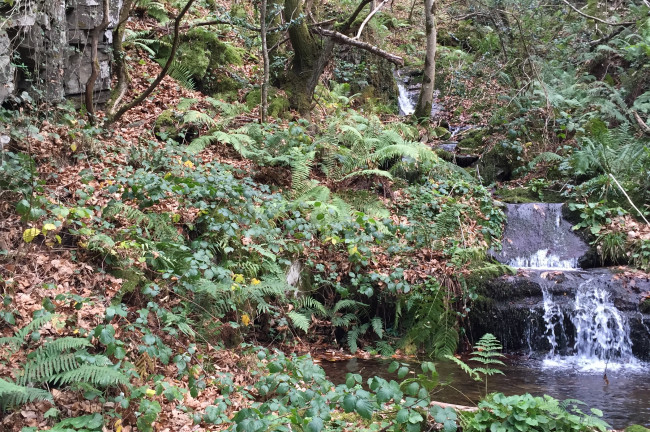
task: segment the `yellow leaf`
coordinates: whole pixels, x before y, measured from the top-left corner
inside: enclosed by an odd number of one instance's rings
[[[156,393],[156,391],[152,389],[147,389],[145,392],[147,396],[154,396]]]
[[[244,283],[245,280],[243,275],[241,274],[235,274],[234,277],[234,281],[239,284]]]
[[[255,278],[254,277],[251,281],[252,286],[253,285],[257,285],[261,283],[260,280],[259,280]]]
[[[122,432],[122,421],[121,419],[117,419],[114,424],[114,428],[115,432]]]
[[[46,223],[42,228],[44,236],[45,234],[46,236],[49,231],[52,231],[56,229],[56,227],[55,225],[51,223]]]
[[[62,241],[62,239],[60,235],[59,235],[55,235],[55,238],[60,245]]]
[[[244,326],[248,326],[250,322],[250,316],[249,318],[248,314],[243,314],[241,318],[241,320],[244,325]]]
[[[33,241],[35,237],[39,235],[41,232],[41,230],[36,228],[29,228],[24,231],[23,236],[23,240],[27,243],[29,243]]]
[[[188,160],[183,163],[183,164],[185,167],[194,168],[194,164],[189,160]]]
[[[74,143],[70,145],[70,148],[74,153],[77,149],[77,145],[78,144]]]

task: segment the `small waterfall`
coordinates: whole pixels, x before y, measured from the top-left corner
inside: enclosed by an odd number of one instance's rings
[[[413,114],[415,110],[415,102],[411,98],[410,94],[402,80],[398,78],[396,81],[397,83],[399,93],[398,98],[399,114],[403,116],[407,116]]]
[[[507,223],[502,244],[502,251],[492,253],[498,261],[517,268],[571,270],[579,268],[579,261],[587,252],[589,248],[571,229],[572,225],[562,218],[562,204],[542,203],[532,203],[528,204],[506,204]]]
[[[553,301],[553,298],[546,285],[542,285],[543,300],[544,308],[544,313],[543,317],[546,329],[545,335],[551,347],[549,354],[552,358],[553,357],[559,354],[559,344],[558,342],[559,336],[566,334],[564,326],[564,314],[560,306]],[[556,327],[558,331],[556,333]]]
[[[578,258],[576,257],[566,259],[562,259],[557,255],[550,253],[548,249],[541,249],[528,256],[519,256],[509,260],[507,264],[512,267],[518,268],[535,269],[550,269],[573,270],[578,269]]]
[[[612,303],[609,292],[599,287],[592,287],[588,280],[579,287],[571,310],[564,310],[554,298],[548,287],[543,287],[544,322],[546,327],[545,335],[550,345],[551,349],[544,360],[544,365],[548,367],[570,367],[585,372],[624,369],[636,369],[641,367],[632,353],[632,345],[629,326],[626,318]],[[560,337],[564,340],[573,340],[572,355],[560,355]],[[572,328],[566,329],[563,323],[567,317],[570,321]]]

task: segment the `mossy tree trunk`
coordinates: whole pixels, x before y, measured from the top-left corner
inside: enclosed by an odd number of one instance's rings
[[[425,0],[425,19],[426,37],[427,43],[422,87],[414,113],[417,118],[428,118],[431,114],[434,93],[435,75],[435,61],[437,37],[437,32],[435,18],[435,0]]]
[[[307,115],[311,108],[311,101],[313,94],[309,85],[316,63],[320,55],[321,47],[314,37],[311,33],[304,18],[303,0],[285,0],[284,15],[285,21],[291,24],[289,28],[289,36],[294,52],[294,57],[292,67],[287,77],[287,88],[290,93],[290,103],[295,108],[303,115]]]

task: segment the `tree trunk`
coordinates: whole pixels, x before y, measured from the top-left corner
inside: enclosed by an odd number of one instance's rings
[[[263,75],[261,91],[261,96],[260,119],[261,123],[267,122],[268,103],[269,69],[269,55],[267,41],[267,0],[261,0],[260,11],[261,42],[262,47],[263,67]]]
[[[116,86],[107,105],[106,110],[109,116],[114,114],[114,109],[120,105],[122,99],[127,92],[130,79],[125,59],[126,55],[123,48],[123,43],[126,27],[126,23],[130,15],[135,0],[124,0],[119,17],[119,21],[113,30],[113,41],[112,39],[114,69],[117,79]]]
[[[430,118],[434,94],[435,72],[435,61],[437,37],[437,33],[435,19],[435,0],[425,0],[425,21],[427,45],[426,50],[425,63],[422,86],[414,114],[418,118]]]
[[[294,56],[292,68],[287,77],[287,82],[289,93],[289,97],[291,105],[304,115],[308,114],[311,108],[311,100],[313,94],[309,92],[309,83],[317,60],[318,60],[321,48],[309,30],[304,15],[302,0],[285,0],[284,15],[285,22],[290,23],[289,32],[289,36],[294,52]]]
[[[93,100],[95,83],[99,75],[100,64],[98,58],[98,48],[99,40],[108,27],[109,23],[110,5],[108,0],[103,0],[102,5],[103,16],[100,24],[91,31],[91,73],[86,84],[85,93],[85,106],[91,124],[95,124],[95,109]]]

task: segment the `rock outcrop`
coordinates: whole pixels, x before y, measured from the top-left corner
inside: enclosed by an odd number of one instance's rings
[[[103,20],[102,0],[30,0],[25,2],[16,2],[14,7],[0,9],[0,104],[12,94],[28,91],[35,97],[52,102],[60,101],[67,97],[73,97],[83,94],[91,72],[90,43],[92,30]],[[122,0],[110,0],[110,8],[109,27],[99,42],[98,55],[100,70],[95,86],[95,90],[99,99],[107,95],[110,84],[110,47],[113,28],[117,23]]]

